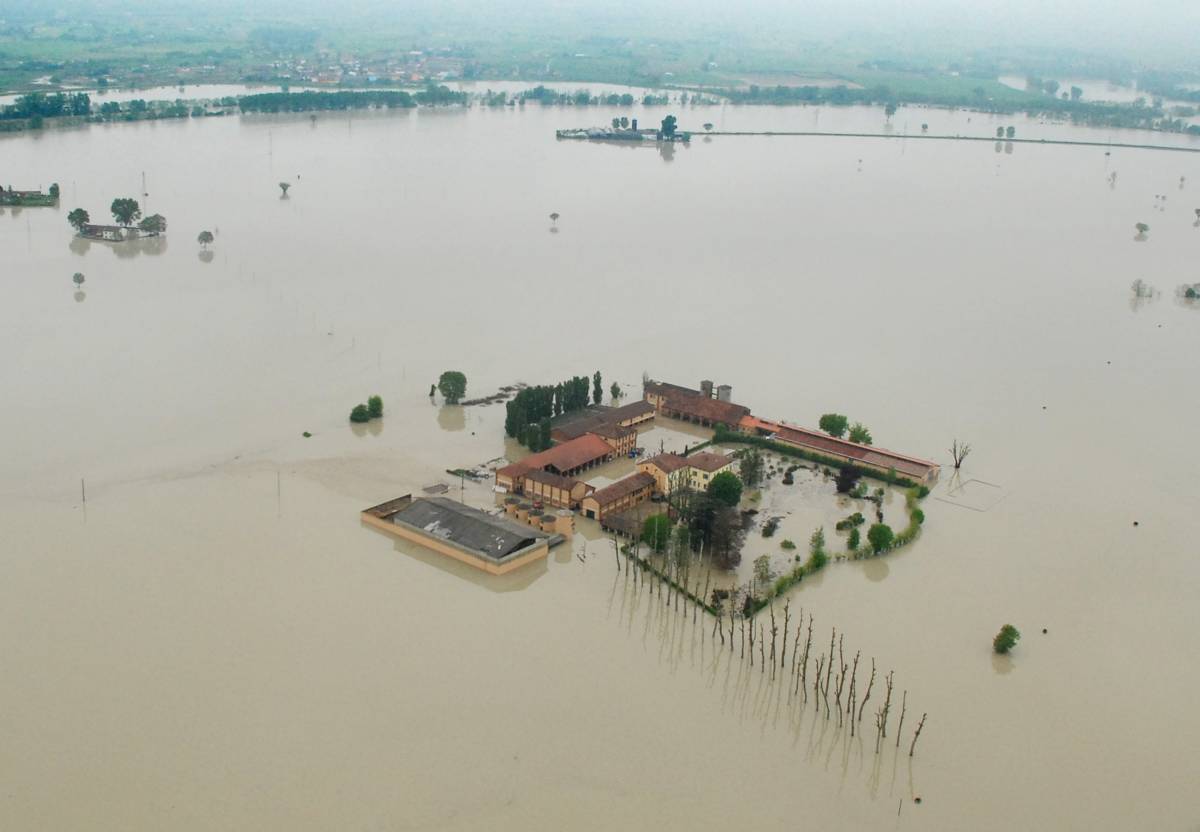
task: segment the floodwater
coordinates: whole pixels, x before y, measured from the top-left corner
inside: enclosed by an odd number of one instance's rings
[[[616,111],[526,108],[257,117],[97,126],[0,138],[11,184],[62,183],[62,207],[0,213],[0,348],[6,405],[0,415],[0,829],[684,829],[688,828],[1195,829],[1200,717],[1191,702],[1200,679],[1192,638],[1199,584],[1195,369],[1200,313],[1173,294],[1195,278],[1200,157],[1184,153],[992,143],[781,137],[703,137],[670,152],[554,139],[554,128],[606,122]],[[441,370],[462,369],[475,396],[515,381],[548,382],[598,369],[636,394],[643,373],[689,385],[710,377],[759,414],[809,424],[831,409],[867,423],[879,445],[943,461],[955,436],[975,447],[958,478],[949,469],[926,503],[926,530],[916,543],[881,560],[834,563],[788,597],[816,618],[814,656],[832,625],[908,692],[903,747],[922,712],[929,716],[915,754],[846,731],[711,639],[711,624],[670,608],[615,567],[611,545],[588,526],[545,564],[495,580],[408,547],[359,524],[359,509],[441,480],[468,503],[490,504],[488,488],[443,473],[514,452],[502,437],[503,407],[444,408],[426,397]],[[681,111],[682,128],[880,130],[880,110],[709,107]],[[167,238],[139,251],[73,240],[64,215],[78,205],[101,217],[113,197],[143,193],[143,208],[168,217]],[[902,108],[892,129],[989,135],[1007,119]],[[842,516],[828,493],[798,483],[784,500],[801,517],[788,532],[803,548],[810,520]],[[1018,136],[1198,143],[1185,137],[1084,130],[1017,119]],[[384,420],[355,429],[346,414],[373,392],[387,403]],[[990,638],[1009,621],[1025,634],[1009,660],[992,657]],[[1160,295],[1131,304],[1130,281],[1141,277]],[[203,228],[216,236],[207,253],[194,240]],[[647,125],[666,111],[634,108]]]

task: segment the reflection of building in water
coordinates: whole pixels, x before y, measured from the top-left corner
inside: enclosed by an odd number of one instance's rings
[[[442,497],[416,498],[407,495],[364,510],[361,515],[364,522],[391,535],[420,544],[426,548],[490,573],[500,575],[546,557],[550,547],[563,541],[565,537],[554,530],[557,521],[519,524],[503,517],[497,517]]]

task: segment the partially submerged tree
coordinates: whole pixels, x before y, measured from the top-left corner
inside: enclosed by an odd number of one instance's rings
[[[167,223],[164,217],[160,214],[153,214],[141,220],[138,227],[143,231],[149,233],[164,233],[167,228]]]
[[[1007,654],[1016,644],[1019,640],[1021,636],[1020,632],[1011,624],[1004,624],[1000,630],[994,638],[993,643],[993,649],[996,654]]]
[[[961,443],[955,438],[952,443],[950,451],[952,455],[954,467],[956,470],[960,469],[963,462],[971,452],[971,445],[965,442]]]
[[[383,414],[383,402],[380,396],[376,395],[373,395],[368,398],[367,406],[370,418],[380,418]]]
[[[1008,126],[1005,131],[1005,135],[1007,139],[1013,139],[1015,136],[1015,126]]]
[[[873,441],[869,430],[861,422],[857,422],[850,427],[849,434],[850,441],[860,444],[871,445]]]
[[[598,405],[601,403],[603,394],[602,379],[601,373],[598,369],[593,376],[593,404]]]
[[[214,238],[212,232],[205,230],[199,233],[197,240],[203,248],[207,248],[207,246],[213,242]]]
[[[871,545],[873,552],[879,553],[889,548],[894,538],[894,532],[888,525],[881,523],[875,523],[868,529],[867,536],[868,541]]]
[[[641,540],[649,546],[657,553],[663,552],[671,538],[671,521],[666,515],[658,514],[645,519],[642,527]]]
[[[68,213],[67,218],[68,223],[78,231],[82,232],[84,226],[90,223],[90,215],[85,209],[79,208],[75,208]]]
[[[821,430],[836,438],[842,437],[846,432],[849,425],[848,418],[841,414],[831,413],[821,415],[818,425]]]
[[[737,475],[730,471],[722,471],[713,477],[708,486],[708,494],[725,505],[732,508],[738,505],[742,496],[743,485]]]
[[[110,209],[115,221],[120,225],[127,227],[131,225],[141,217],[141,210],[138,202],[131,198],[115,198],[111,204]]]
[[[285,198],[288,194],[288,191],[290,187],[290,183],[281,181],[278,184],[281,190],[281,196]]]
[[[371,417],[367,406],[363,404],[357,404],[352,410],[350,414],[350,421],[354,423],[365,423],[370,421]]]
[[[864,473],[853,465],[844,465],[838,472],[835,483],[837,493],[850,493]]]
[[[1150,229],[1149,225],[1143,222],[1138,222],[1135,226],[1138,236],[1144,237]]]
[[[757,448],[751,447],[744,451],[741,457],[739,467],[739,473],[744,484],[751,487],[761,482],[764,466],[761,454]]]
[[[72,279],[74,284],[78,287],[82,285],[85,281],[85,277],[83,273],[75,272]]]
[[[559,212],[552,212],[549,216],[553,223],[556,223],[560,216]]]
[[[458,404],[465,394],[467,385],[466,375],[458,371],[446,371],[441,374],[438,384],[438,388],[448,404]]]
[[[707,122],[702,125],[705,131],[710,132],[715,128],[712,122]]]
[[[670,139],[675,136],[677,128],[677,118],[673,115],[668,115],[662,119],[660,130],[662,138]]]
[[[622,393],[620,386],[617,382],[613,382],[610,388],[610,394],[613,400],[621,399]]]

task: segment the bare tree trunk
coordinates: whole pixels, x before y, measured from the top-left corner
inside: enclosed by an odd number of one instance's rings
[[[916,743],[923,728],[927,714],[923,713],[922,717],[914,733],[914,735],[910,749],[909,756],[912,757],[914,752]]]
[[[766,662],[765,655],[765,639],[762,624],[759,627],[759,639],[760,661],[760,672],[765,672],[765,666]]]
[[[787,649],[787,637],[789,633],[790,613],[789,609],[790,605],[790,600],[785,602],[783,633],[783,637],[781,641],[780,670],[786,665]]]
[[[858,716],[858,720],[861,721],[868,699],[869,700],[873,686],[873,682],[876,675],[875,661],[872,657],[872,670],[871,675],[867,689],[859,709]]]
[[[816,673],[814,683],[814,700],[816,704],[817,713],[820,709],[820,681],[824,658],[823,654],[819,657],[816,669]]]
[[[776,643],[777,627],[773,607],[773,603],[770,608],[771,620],[771,649],[770,653],[771,675],[772,681],[775,676]]]
[[[906,699],[907,691],[904,689],[902,697],[902,710],[896,731],[896,747],[898,748],[900,741],[903,723],[906,711]]]
[[[749,640],[750,666],[753,667],[754,634],[754,624],[752,620],[750,624]],[[743,632],[745,629],[745,621],[743,618]]]
[[[886,690],[885,701],[881,711],[882,715],[882,722],[881,729],[883,738],[886,734],[887,723],[890,711],[890,699],[892,694],[894,671],[890,671],[885,678]]]
[[[810,612],[807,633],[807,637],[802,662],[802,677],[801,688],[804,692],[804,698],[807,702],[807,672],[812,641],[813,623],[813,617]]]

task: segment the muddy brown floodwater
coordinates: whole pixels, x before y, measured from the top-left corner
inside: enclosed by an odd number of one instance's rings
[[[0,357],[5,402],[0,424],[0,828],[17,830],[890,828],[952,830],[1194,828],[1200,735],[1194,638],[1200,587],[1196,365],[1200,312],[1173,297],[1176,284],[1196,280],[1200,156],[1134,150],[811,138],[699,138],[665,157],[654,149],[554,141],[553,129],[608,121],[611,110],[517,109],[273,117],[102,126],[1,138],[6,181],[18,187],[61,182],[62,207],[0,214]],[[493,580],[393,541],[359,524],[360,508],[441,480],[468,503],[488,504],[487,487],[454,482],[443,471],[503,456],[503,405],[447,410],[426,398],[429,383],[450,367],[467,373],[471,395],[598,370],[636,395],[643,372],[686,384],[714,378],[758,414],[810,424],[830,409],[868,423],[878,444],[947,462],[953,437],[973,443],[957,499],[949,470],[926,503],[927,529],[917,543],[882,560],[833,564],[788,596],[896,676],[908,695],[906,740],[922,711],[930,715],[915,756],[839,731],[715,648],[709,631],[627,583],[591,526],[540,566]],[[73,240],[64,215],[78,205],[100,218],[114,196],[142,194],[144,208],[168,217],[168,237],[140,250]],[[703,108],[680,111],[682,127],[711,120],[720,129],[882,129],[879,110]],[[987,135],[1014,120],[1020,136],[1127,140],[1138,135],[942,111],[901,109],[893,129]],[[798,540],[839,514],[803,479],[786,534]],[[356,431],[345,417],[372,392],[386,401],[385,419]],[[990,638],[1007,621],[1025,634],[1010,659],[993,658]],[[1159,297],[1131,305],[1133,278],[1158,286]],[[216,235],[207,255],[194,241],[203,228]],[[635,107],[644,124],[666,111]]]

